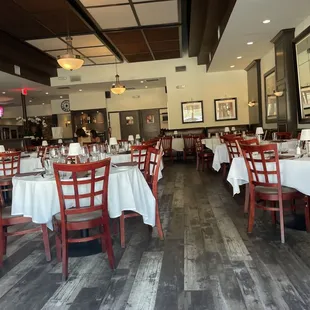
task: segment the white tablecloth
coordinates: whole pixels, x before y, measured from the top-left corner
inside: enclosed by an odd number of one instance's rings
[[[21,173],[32,172],[36,169],[41,168],[42,168],[41,158],[28,157],[26,158],[21,158],[20,167],[20,171]]]
[[[108,197],[108,209],[110,218],[116,218],[120,216],[122,211],[128,210],[137,212],[142,215],[144,223],[153,226],[155,225],[155,199],[148,185],[138,167],[122,167],[118,168],[111,168],[109,180]],[[49,228],[52,229],[52,216],[61,211],[60,210],[55,178],[48,176],[44,178],[40,176],[29,176],[25,177],[13,178],[13,188],[12,215],[23,215],[32,218],[33,222],[38,224],[47,223]]]
[[[208,148],[212,150],[214,153],[215,151],[216,146],[217,146],[221,144],[220,139],[216,137],[211,137],[213,138],[206,138],[201,140],[204,145]]]
[[[226,146],[227,145],[223,143],[215,147],[213,163],[212,166],[214,170],[219,171],[222,163],[230,163],[228,151]],[[276,143],[278,148],[278,152],[285,149],[286,151],[291,150],[295,150],[297,141],[296,139],[292,139],[284,142],[278,143]],[[261,144],[268,144],[272,143],[272,141],[262,141]],[[247,137],[249,139],[254,137]]]
[[[172,149],[178,152],[183,152],[184,150],[184,142],[183,138],[173,138],[172,141]]]
[[[297,159],[286,159],[280,160],[280,171],[281,181],[282,185],[294,188],[306,195],[310,195],[310,185],[308,180],[310,173],[310,157],[304,157]],[[227,179],[229,183],[233,186],[233,191],[234,195],[240,193],[240,185],[248,183],[248,174],[244,160],[241,156],[240,158],[234,158],[230,168],[229,173]]]

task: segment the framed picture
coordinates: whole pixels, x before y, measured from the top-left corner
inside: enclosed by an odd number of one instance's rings
[[[154,115],[147,115],[146,118],[146,122],[147,124],[151,124],[155,123],[155,120]]]
[[[214,100],[215,120],[218,121],[233,120],[237,120],[237,98],[224,98],[220,99],[216,99]]]
[[[126,125],[128,126],[129,125],[133,125],[134,123],[134,117],[132,116],[126,116]]]
[[[183,102],[181,103],[182,113],[182,122],[183,124],[188,123],[197,123],[202,122],[204,121],[203,112],[203,101],[192,101],[188,102]]]
[[[274,94],[274,89],[275,91],[276,87],[275,68],[273,68],[264,75],[264,79],[265,97],[266,120],[266,123],[276,123],[277,121],[277,98]]]

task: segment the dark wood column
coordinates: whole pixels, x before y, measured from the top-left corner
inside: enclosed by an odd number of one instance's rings
[[[249,125],[257,125],[261,126],[262,124],[262,109],[261,86],[261,73],[260,60],[254,60],[251,64],[246,67],[245,70],[247,71],[248,93],[248,102],[252,101],[257,103],[252,107],[249,107]]]
[[[21,95],[22,111],[23,115],[22,116],[24,120],[25,118],[26,122],[24,124],[24,131],[26,135],[26,131],[28,128],[28,120],[27,113],[26,100],[26,96],[22,94]]]
[[[294,38],[295,29],[284,29],[279,32],[271,42],[275,44],[276,82],[276,91],[283,91],[283,96],[277,98],[277,126],[279,131],[288,131],[296,135],[297,127],[297,107],[298,99],[296,74],[294,68],[294,59],[293,46],[292,42]]]

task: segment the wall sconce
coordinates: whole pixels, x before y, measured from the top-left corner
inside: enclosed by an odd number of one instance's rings
[[[249,107],[254,107],[257,103],[254,99],[252,102],[251,100],[248,104]]]
[[[71,125],[71,121],[69,120],[68,119],[65,123],[66,128],[67,127]]]
[[[283,96],[284,92],[282,91],[275,91],[274,89],[274,94],[276,97],[280,97]]]

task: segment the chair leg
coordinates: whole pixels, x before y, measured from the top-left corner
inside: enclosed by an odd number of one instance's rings
[[[3,258],[5,250],[4,237],[4,227],[2,227],[4,226],[0,227],[0,267],[4,266],[3,265]]]
[[[3,235],[4,248],[3,249],[3,254],[6,255],[7,245],[7,238],[8,238],[6,234],[7,234],[7,229],[8,229],[6,225],[5,227],[3,227],[4,234]]]
[[[62,243],[62,273],[63,281],[66,281],[68,277],[68,248],[67,237],[67,233],[66,231],[62,229],[61,235]]]
[[[43,238],[43,240],[45,251],[46,259],[47,261],[51,261],[51,254],[49,240],[48,230],[46,224],[42,224],[41,226]]]
[[[199,171],[200,169],[200,160],[198,155],[197,154],[196,161],[196,170]]]
[[[227,171],[227,167],[226,163],[223,163],[222,166],[222,170],[223,168],[222,173],[222,177],[224,181],[226,179]]]
[[[124,248],[125,248],[125,222],[124,213],[123,211],[120,217],[120,233],[121,247]]]
[[[254,224],[255,214],[255,195],[254,190],[251,190],[250,193],[250,208],[248,218],[248,233],[252,233]]]
[[[111,269],[115,270],[115,259],[113,250],[111,237],[110,233],[110,229],[109,225],[108,218],[106,215],[104,218],[103,216],[103,227],[104,231],[103,235],[105,240],[104,241]]]
[[[310,232],[310,213],[309,209],[310,197],[308,196],[306,197],[305,210],[305,215],[306,231],[309,232]]]
[[[61,239],[60,235],[56,232],[55,234],[56,246],[56,254],[58,262],[61,262],[62,260],[62,256],[61,249],[62,251]]]
[[[156,225],[158,233],[158,237],[159,235],[160,240],[164,240],[164,236],[161,223],[160,218],[159,210],[158,206],[158,202],[156,198]]]
[[[248,213],[249,205],[249,199],[250,195],[249,190],[249,184],[246,184],[245,187],[245,199],[244,208],[244,212],[245,214]]]
[[[285,239],[284,226],[284,218],[283,207],[283,203],[282,198],[279,202],[279,208],[280,224],[281,241],[281,243],[285,243]]]

